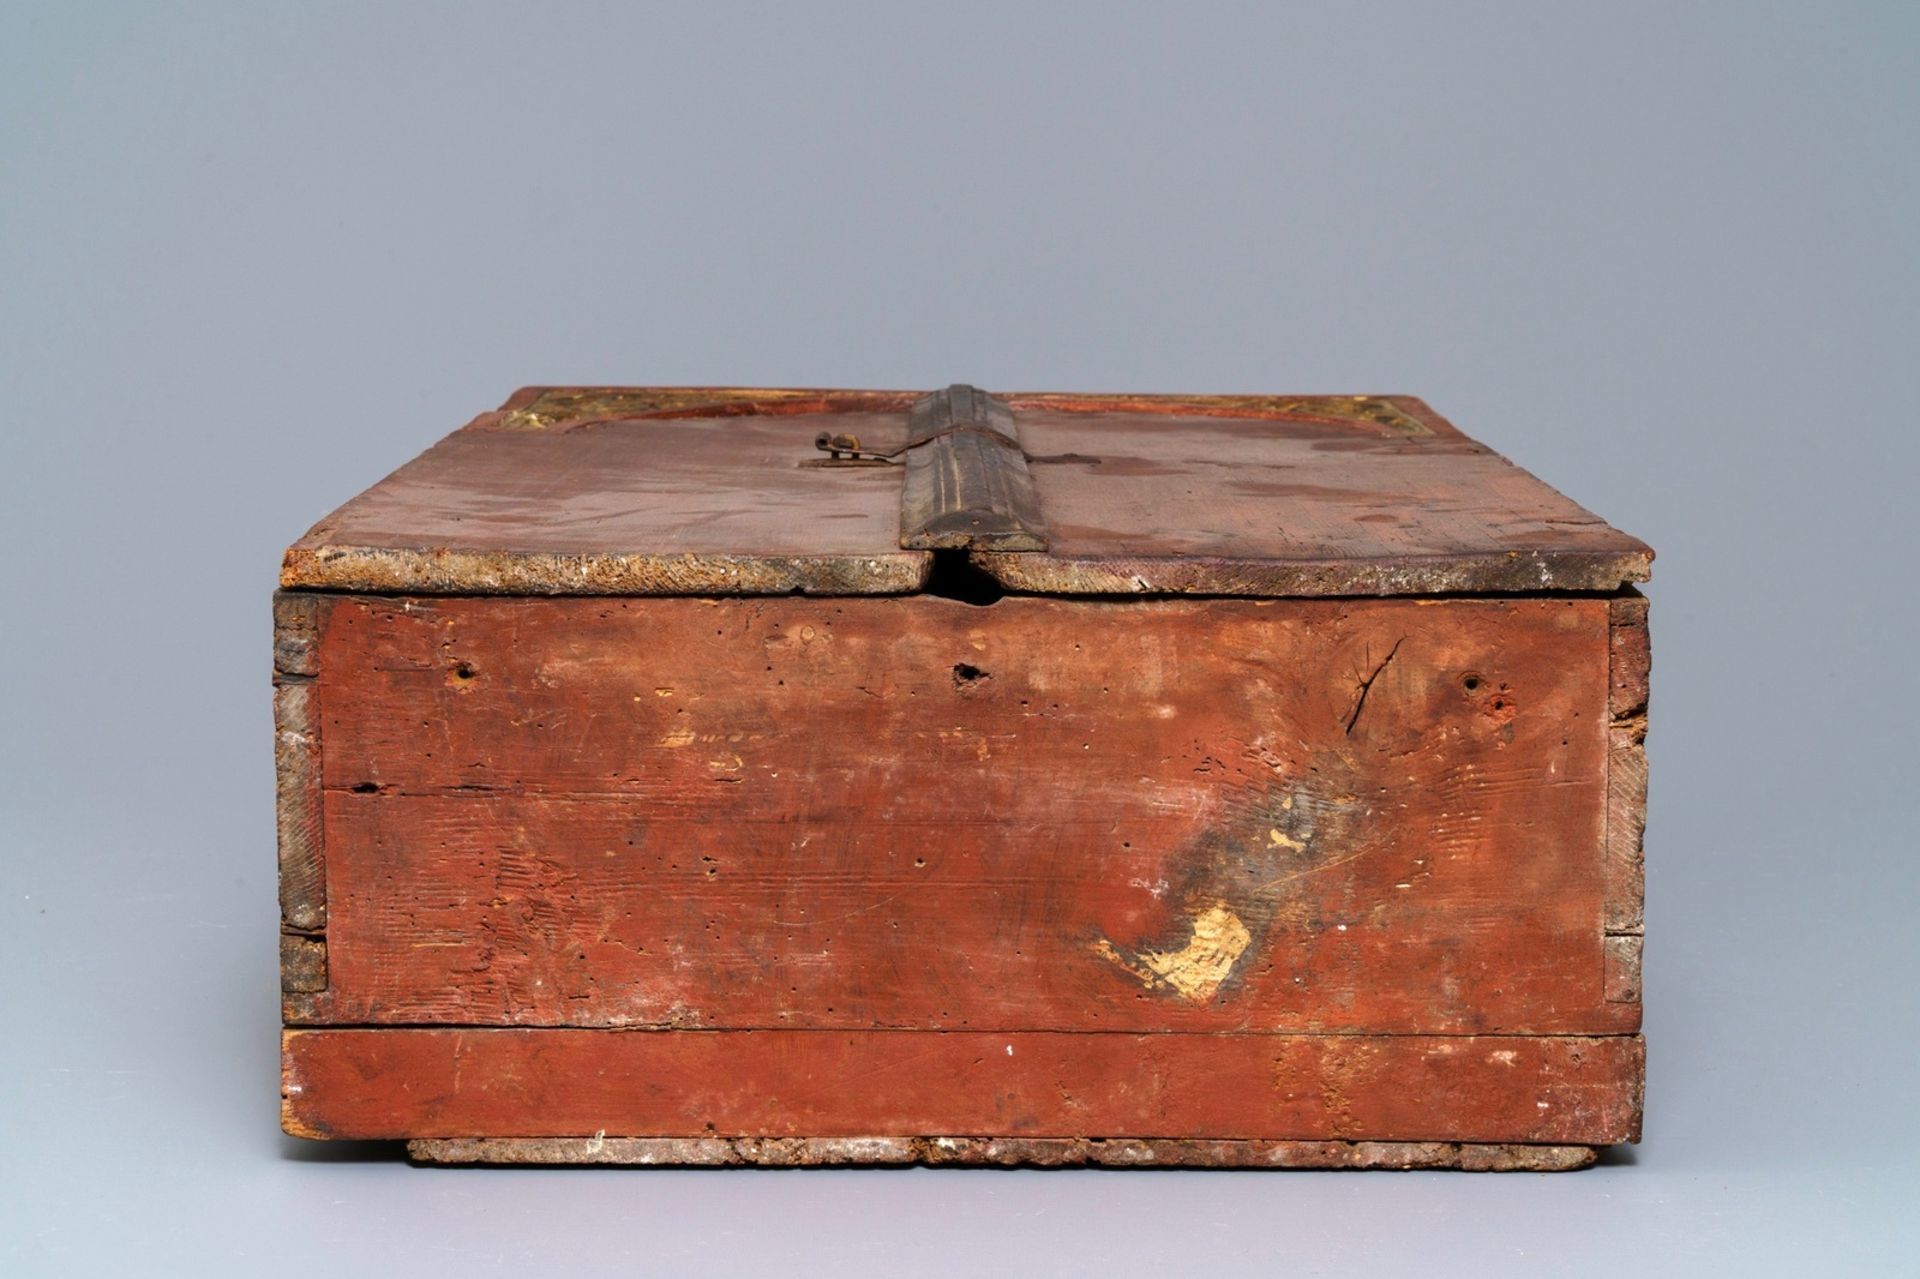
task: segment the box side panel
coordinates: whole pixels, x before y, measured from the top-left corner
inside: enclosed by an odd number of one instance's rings
[[[1606,599],[1081,602],[1011,597],[985,608],[920,597],[840,600],[339,599],[321,635],[329,988],[297,1011],[301,1023],[757,1028],[1605,1034],[1637,1026],[1638,1004],[1622,999],[1608,845],[1611,607]]]
[[[884,1137],[917,1135],[1504,1142],[1606,1144],[1638,1138],[1642,1049],[1639,1037],[1481,1037],[772,1031],[666,1032],[418,1028],[292,1031],[284,1039],[284,1121],[288,1131],[315,1137]]]
[[[1607,998],[1637,1010],[1640,1004],[1644,914],[1644,873],[1643,840],[1646,816],[1648,770],[1645,747],[1648,724],[1650,657],[1647,600],[1634,591],[1611,601],[1608,786],[1606,829],[1606,868]]]

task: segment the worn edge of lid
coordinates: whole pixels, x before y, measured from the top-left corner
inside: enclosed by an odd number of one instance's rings
[[[792,416],[817,413],[904,411],[925,392],[833,388],[581,386],[539,386],[520,387],[497,409],[481,413],[461,429],[467,431],[565,431],[593,423],[740,416]]]
[[[283,588],[388,593],[510,595],[880,595],[916,593],[928,582],[932,552],[904,550],[883,556],[771,556],[701,553],[664,554],[580,554],[297,544],[287,550],[279,581]]]
[[[1361,560],[1342,558],[1282,560],[1215,557],[1071,557],[975,551],[971,560],[1010,592],[1067,596],[1184,595],[1275,598],[1355,596],[1478,595],[1615,591],[1624,585],[1649,580],[1651,552],[1520,551],[1482,554],[1453,554]]]
[[[820,413],[905,411],[926,392],[837,388],[572,386],[540,385],[519,388],[497,409],[478,414],[463,431],[562,431],[605,421]],[[1042,392],[1014,392],[994,396],[1014,409],[1080,413],[1130,412],[1180,417],[1315,421],[1383,429],[1406,436],[1467,437],[1416,397],[1392,394],[1240,395]]]

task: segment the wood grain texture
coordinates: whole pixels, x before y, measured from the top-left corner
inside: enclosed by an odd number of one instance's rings
[[[1559,1172],[1591,1166],[1598,1155],[1592,1146],[1507,1143],[1040,1138],[955,1137],[713,1138],[594,1137],[413,1139],[408,1144],[409,1157],[421,1163],[458,1165],[715,1166],[795,1167],[924,1165],[928,1166],[1035,1167],[1435,1170]]]
[[[321,615],[329,604],[325,597],[307,593],[281,591],[275,593],[273,600],[274,643],[273,648],[274,674],[277,681],[285,682],[289,677],[310,677],[317,673],[317,639]]]
[[[283,1127],[295,1134],[341,1138],[536,1137],[557,1134],[683,1137],[992,1136],[1516,1142],[1589,1145],[1631,1140],[1639,1134],[1641,1047],[1638,1037],[1475,1037],[784,1031],[695,1032],[419,1028],[287,1031],[283,1037]]]
[[[283,931],[280,938],[281,988],[284,995],[307,995],[324,991],[327,986],[326,951],[324,937]]]
[[[1437,436],[1461,438],[1460,431],[1416,397],[1397,395],[1172,395],[1166,394],[1019,392],[1004,397],[1014,408],[1090,414],[1143,414],[1166,417],[1214,417],[1316,423],[1408,437]]]
[[[531,387],[518,389],[499,410],[481,414],[462,429],[470,431],[568,431],[588,424],[692,418],[744,417],[850,413],[903,413],[916,397],[918,392],[807,388],[677,387]]]
[[[318,696],[314,677],[319,671],[319,636],[331,601],[318,596],[280,592],[273,603],[273,668],[276,787],[276,833],[281,924],[281,987],[290,1011],[307,1012],[310,999],[327,988],[326,899],[320,767]]]
[[[1073,602],[1010,598],[981,609],[945,600],[516,600],[346,598],[331,610],[322,641],[331,988],[302,1021],[509,1025],[1608,1033],[1637,1025],[1638,1009],[1608,999],[1603,929],[1610,610],[1607,600]]]
[[[1387,428],[1359,429],[1349,422],[1030,409],[1015,413],[1050,536],[1047,555],[977,554],[976,559],[1009,589],[1054,594],[1218,594],[1270,596],[1608,590],[1646,577],[1652,552],[1490,450],[1451,430],[1415,436]]]
[[[1612,934],[1640,934],[1644,925],[1644,852],[1648,775],[1645,746],[1648,724],[1650,653],[1647,600],[1636,592],[1613,600],[1611,607],[1610,660],[1610,712],[1608,771],[1606,928]]]
[[[924,395],[921,391],[811,388],[534,386],[518,389],[500,409],[480,414],[464,430],[560,431],[597,422],[801,414],[903,412]],[[1215,416],[1313,421],[1381,428],[1405,435],[1458,435],[1458,431],[1414,397],[1359,395],[1310,396],[1017,392],[998,397],[1017,407],[1082,412],[1142,412],[1173,416]]]
[[[1643,938],[1640,934],[1610,934],[1606,936],[1605,969],[1606,998],[1611,1002],[1638,1006],[1641,1001],[1641,985]]]
[[[326,928],[327,917],[317,701],[320,694],[310,678],[277,675],[273,699],[275,737],[276,813],[280,900],[283,927],[297,932],[320,933]]]
[[[606,594],[845,594],[906,592],[923,583],[930,555],[900,547],[898,468],[807,469],[820,430],[900,443],[906,429],[903,414],[843,414],[585,422],[554,431],[470,430],[458,431],[325,519],[287,551],[281,578],[284,587],[387,591]]]
[[[926,547],[997,543],[971,553],[1010,590],[1062,594],[1354,595],[1610,590],[1646,578],[1652,552],[1456,430],[1411,397],[1180,397],[1029,395],[1010,397],[1025,455],[1013,469],[986,438],[964,436],[901,467],[805,468],[816,434],[849,434],[884,452],[904,442],[909,393],[705,388],[536,388],[472,423],[328,517],[287,551],[284,587],[401,592],[535,594],[900,594],[921,588],[929,569]],[[960,526],[934,528],[928,520],[955,512],[925,504],[926,480],[974,475],[1007,481]]]

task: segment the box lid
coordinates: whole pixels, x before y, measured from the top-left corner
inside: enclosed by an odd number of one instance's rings
[[[940,588],[936,563],[1023,593],[1279,596],[1606,591],[1647,578],[1652,551],[1463,434],[1417,399],[1401,396],[1163,396],[988,393],[960,385],[936,393],[709,388],[525,388],[322,520],[287,551],[280,580],[285,588],[464,594],[899,594]]]

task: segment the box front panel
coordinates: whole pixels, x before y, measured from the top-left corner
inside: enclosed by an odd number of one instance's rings
[[[312,639],[326,899],[326,988],[290,997],[290,1019],[301,1024],[723,1029],[1606,1035],[1638,1028],[1638,996],[1623,999],[1607,849],[1610,603],[1607,599],[1075,601],[1009,597],[982,608],[943,599],[320,599]]]

